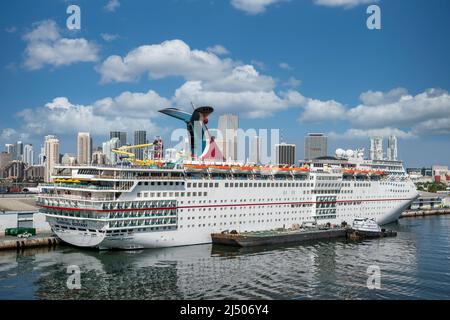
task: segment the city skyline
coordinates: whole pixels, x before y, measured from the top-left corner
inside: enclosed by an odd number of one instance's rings
[[[449,1],[437,0],[431,4],[423,1],[377,1],[382,11],[383,25],[381,30],[371,31],[366,28],[366,1],[353,1],[354,6],[345,6],[349,2],[291,1],[279,1],[275,4],[241,1],[202,2],[198,1],[120,3],[112,12],[105,9],[107,0],[98,2],[78,1],[82,17],[81,31],[69,30],[65,27],[67,3],[46,1],[26,12],[22,10],[23,1],[1,4],[0,42],[9,43],[0,55],[0,62],[4,67],[0,72],[3,115],[0,120],[0,141],[2,145],[18,141],[33,144],[36,152],[46,134],[59,136],[63,153],[74,152],[76,145],[73,136],[78,132],[90,132],[96,146],[107,140],[109,131],[126,131],[131,138],[135,130],[146,130],[149,136],[161,135],[169,147],[171,132],[179,127],[159,114],[156,110],[173,106],[189,111],[191,101],[196,105],[212,105],[216,110],[212,122],[213,127],[221,114],[238,113],[241,128],[280,129],[284,139],[297,145],[296,158],[301,158],[306,132],[322,132],[329,137],[329,150],[364,147],[369,150],[368,137],[397,135],[399,157],[408,166],[429,166],[436,163],[449,164],[450,106],[450,65],[446,55],[450,44],[442,42],[450,25],[444,14],[450,7]],[[48,55],[41,55],[37,49],[43,47],[48,49]],[[76,54],[66,56],[67,49],[77,49]],[[141,61],[139,68],[131,61]],[[277,47],[276,51],[266,49],[271,47]],[[75,47],[65,48],[62,44]]]

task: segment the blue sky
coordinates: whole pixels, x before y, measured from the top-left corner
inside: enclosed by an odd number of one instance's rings
[[[19,139],[39,146],[46,134],[56,134],[62,141],[62,152],[75,152],[76,131],[91,131],[96,145],[104,141],[110,129],[132,130],[147,129],[151,135],[161,134],[167,142],[171,133],[179,124],[156,111],[162,107],[173,106],[190,110],[189,102],[212,105],[217,109],[212,124],[219,114],[227,112],[239,113],[242,128],[280,128],[285,142],[297,143],[299,159],[303,154],[303,138],[307,132],[325,132],[330,136],[329,149],[368,147],[368,136],[397,134],[399,138],[399,156],[410,166],[450,164],[450,61],[449,57],[450,2],[446,0],[399,0],[395,1],[341,0],[208,0],[127,1],[123,0],[70,1],[55,0],[30,1],[1,1],[0,8],[0,64],[1,95],[0,144],[12,143]],[[381,8],[382,30],[370,30],[366,27],[367,7],[375,2]],[[81,30],[67,30],[66,25],[66,9],[71,3],[81,7]]]

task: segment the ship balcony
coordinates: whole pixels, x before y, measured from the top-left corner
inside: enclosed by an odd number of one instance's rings
[[[113,197],[84,199],[77,196],[64,195],[62,196],[39,195],[37,199],[37,204],[44,207],[48,207],[82,209],[102,210],[106,211],[111,210],[115,211],[120,210],[147,209],[156,209],[167,210],[176,206],[176,201],[174,200],[137,201],[122,201],[114,200]]]

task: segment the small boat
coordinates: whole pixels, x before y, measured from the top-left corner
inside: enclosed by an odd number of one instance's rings
[[[386,230],[381,228],[374,219],[364,218],[356,218],[353,222],[352,228],[347,232],[347,237],[352,240],[359,240],[367,238],[376,238],[389,237],[393,237],[397,236],[397,232],[392,230]]]
[[[207,166],[206,165],[196,164],[184,164],[183,166],[186,172],[196,173],[200,172],[204,172],[207,170]]]
[[[355,218],[353,222],[352,228],[356,231],[369,235],[371,234],[378,235],[381,233],[381,228],[374,219],[364,218]]]
[[[253,169],[253,167],[252,166],[232,166],[231,169],[233,173],[251,173]]]
[[[208,167],[208,168],[211,173],[225,173],[230,172],[231,168],[230,166],[226,165],[212,165]]]
[[[297,168],[292,168],[292,171],[294,175],[297,175],[308,174],[310,170],[308,168],[304,167],[295,167]]]

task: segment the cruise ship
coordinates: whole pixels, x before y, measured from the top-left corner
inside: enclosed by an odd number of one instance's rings
[[[37,202],[54,232],[62,240],[75,246],[105,249],[132,249],[168,247],[211,243],[211,233],[235,230],[239,232],[288,228],[309,224],[317,225],[351,223],[356,218],[373,218],[381,225],[396,221],[401,214],[418,196],[415,186],[406,173],[401,161],[375,160],[364,159],[362,150],[337,152],[336,156],[300,162],[297,166],[275,165],[264,165],[224,161],[220,151],[207,130],[208,116],[214,110],[210,107],[199,107],[192,114],[173,108],[165,109],[161,112],[186,122],[190,138],[190,156],[176,161],[167,159],[123,162],[115,165],[56,166],[52,184],[41,185]]]

